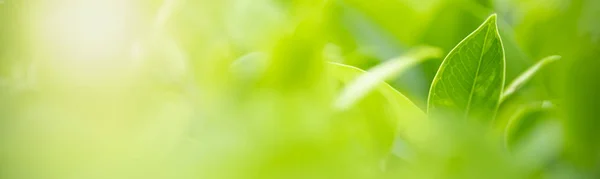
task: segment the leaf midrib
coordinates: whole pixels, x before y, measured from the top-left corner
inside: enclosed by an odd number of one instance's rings
[[[482,46],[477,68],[475,75],[473,79],[473,83],[470,92],[469,97],[465,111],[465,117],[468,117],[469,113],[470,113],[472,98],[474,94],[475,84],[476,86],[477,79],[479,75],[480,70],[482,61],[483,61],[483,56],[485,52],[486,44],[487,46],[488,37],[490,30],[490,24],[486,24],[487,27],[486,32]]]

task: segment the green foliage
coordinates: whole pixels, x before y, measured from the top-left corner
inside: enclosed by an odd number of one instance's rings
[[[550,56],[541,60],[521,74],[512,82],[506,88],[503,93],[500,101],[502,102],[508,98],[520,89],[541,69],[545,66],[560,59],[562,57],[560,56]]]
[[[62,179],[71,178],[184,179],[261,178],[347,178],[351,179],[424,178],[600,178],[600,133],[598,129],[600,90],[600,31],[597,20],[600,4],[597,0],[197,0],[101,0],[69,0],[35,1],[0,0],[0,179],[27,178]]]
[[[426,60],[440,57],[441,52],[438,48],[422,47],[410,51],[407,55],[392,59],[370,69],[368,73],[357,78],[342,91],[339,98],[337,100],[335,105],[337,108],[344,109],[351,107],[355,103],[366,95],[375,88],[378,84],[390,79],[390,78],[398,76],[412,67]]]

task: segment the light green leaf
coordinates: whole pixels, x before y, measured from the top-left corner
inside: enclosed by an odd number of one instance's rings
[[[416,106],[406,97],[385,82],[380,82],[382,83],[377,83],[374,87],[377,92],[382,94],[388,99],[390,103],[394,106],[400,111],[407,112],[404,114],[409,114],[411,113],[424,115],[422,111]],[[331,68],[333,72],[334,77],[344,83],[350,83],[358,77],[365,75],[367,72],[355,67],[338,63],[333,62],[329,62]],[[412,111],[410,113],[407,111]]]
[[[543,101],[529,104],[522,106],[511,116],[509,121],[504,130],[504,135],[505,145],[508,147],[513,147],[514,144],[520,140],[533,128],[539,123],[538,118],[544,118],[544,114],[556,106],[550,101]]]
[[[493,14],[478,28],[472,33],[460,42],[448,55],[444,60],[434,79],[430,90],[428,102],[428,113],[433,117],[437,117],[470,118],[484,120],[491,120],[497,111],[505,79],[505,58],[503,46],[496,24],[497,15]]]
[[[543,59],[538,62],[520,75],[506,88],[501,98],[501,102],[505,101],[507,99],[511,96],[518,90],[522,88],[526,83],[530,81],[533,76],[541,69],[545,66],[553,62],[557,61],[561,59],[561,56],[554,55],[556,56],[550,56]]]
[[[387,61],[371,69],[367,72],[355,79],[343,89],[340,95],[337,99],[334,105],[337,109],[344,110],[349,108],[359,101],[372,91],[379,85],[392,78],[400,75],[412,67],[429,59],[440,58],[442,54],[441,49],[432,47],[420,47],[412,50],[407,54]]]
[[[421,140],[426,137],[421,134],[427,120],[423,120],[426,116],[424,112],[403,95],[385,82],[376,83],[376,85],[372,92],[354,106],[345,110],[337,109],[347,120],[341,120],[363,129],[370,134],[367,140],[378,146],[379,153],[389,154],[391,152],[394,140],[398,136],[404,140],[411,142]],[[367,72],[355,67],[343,64],[333,62],[329,62],[328,66],[334,78],[339,81],[344,85],[352,82],[361,76],[365,75]],[[353,135],[360,134],[354,126],[352,132]],[[366,135],[353,136],[359,138]]]

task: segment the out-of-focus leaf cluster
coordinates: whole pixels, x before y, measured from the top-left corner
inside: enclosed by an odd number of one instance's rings
[[[91,52],[106,53],[98,57],[83,53],[84,59],[70,56],[79,52],[61,49],[59,40],[47,42],[39,39],[39,34],[53,36],[53,31],[38,28],[39,18],[74,7],[69,4],[89,0],[56,0],[45,2],[0,0],[0,178],[370,178],[600,178],[599,94],[600,88],[600,28],[596,17],[600,17],[600,4],[595,0],[215,0],[135,0],[119,5],[136,8],[134,15],[123,17],[123,26],[129,29],[125,38],[103,47],[114,51],[92,49]],[[426,119],[429,90],[445,55],[471,33],[492,13],[497,13],[498,34],[502,39],[506,63],[505,86],[512,90],[509,98],[502,98],[497,114],[489,114],[487,123],[456,119]],[[540,60],[551,55],[561,55],[561,59],[534,70],[514,88],[508,85]],[[79,27],[66,20],[58,23],[75,36]],[[84,37],[102,34],[79,32]],[[66,37],[65,42],[80,42]]]

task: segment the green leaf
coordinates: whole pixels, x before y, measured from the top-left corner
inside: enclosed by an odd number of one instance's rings
[[[375,89],[379,85],[392,78],[400,75],[412,67],[429,59],[440,58],[441,54],[442,54],[441,49],[432,47],[420,47],[410,51],[408,54],[386,61],[386,62],[372,68],[367,72],[355,79],[348,85],[343,90],[337,99],[334,106],[338,109],[343,110],[347,109],[351,107]]]
[[[395,106],[399,113],[403,113],[402,116],[409,114],[424,115],[424,113],[407,98],[388,84],[384,82],[380,82],[375,85],[374,90],[379,93],[385,96],[393,106]],[[334,77],[339,80],[343,83],[349,83],[357,78],[366,74],[367,72],[355,67],[338,63],[333,62],[329,62],[331,68],[333,72]]]
[[[524,105],[519,108],[510,118],[510,119],[504,130],[504,135],[505,145],[510,148],[511,148],[519,141],[529,132],[533,129],[538,122],[539,124],[538,118],[544,118],[547,112],[555,107],[551,101],[543,101]]]
[[[505,101],[507,99],[520,89],[531,80],[532,77],[541,69],[545,66],[553,62],[557,61],[561,59],[561,56],[560,56],[554,55],[556,56],[550,56],[543,59],[538,62],[520,75],[506,88],[501,98],[501,102]]]
[[[340,113],[348,113],[350,118],[357,119],[359,114],[366,114],[362,117],[367,121],[358,122],[360,127],[375,126],[370,129],[371,133],[376,133],[377,136],[375,140],[384,145],[385,150],[391,150],[393,139],[398,135],[407,141],[421,140],[424,136],[420,136],[426,120],[421,120],[426,117],[425,113],[406,97],[385,82],[377,83],[373,92],[351,108],[345,110],[337,109]],[[334,78],[345,84],[351,83],[357,78],[368,73],[356,67],[333,62],[329,62],[330,69]]]
[[[472,119],[491,120],[497,111],[505,79],[505,57],[502,43],[496,24],[497,15],[493,14],[478,28],[472,33],[460,42],[448,55],[444,60],[434,79],[430,90],[428,102],[428,113],[433,117],[472,118]]]

